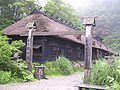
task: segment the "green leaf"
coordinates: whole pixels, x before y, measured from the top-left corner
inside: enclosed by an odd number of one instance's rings
[[[12,4],[14,5],[12,6],[24,6],[24,4],[20,2],[16,2]]]

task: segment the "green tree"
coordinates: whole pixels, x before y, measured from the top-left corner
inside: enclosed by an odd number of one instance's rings
[[[55,19],[58,15],[59,19],[63,19],[64,21],[68,21],[68,23],[74,26],[75,26],[80,29],[83,29],[83,26],[81,25],[79,15],[74,14],[74,10],[71,6],[66,4],[61,0],[52,0],[48,1],[44,7],[44,10],[49,12],[50,15],[54,14],[53,18],[54,17]]]
[[[120,37],[118,38],[119,37],[116,38],[111,35],[110,35],[106,37],[105,37],[103,41],[107,46],[110,46],[108,47],[112,49],[112,51],[116,52],[120,52]]]
[[[0,0],[0,30],[1,30],[17,21],[21,19],[27,15],[37,6],[38,8],[38,6],[39,5],[35,4],[35,0]]]

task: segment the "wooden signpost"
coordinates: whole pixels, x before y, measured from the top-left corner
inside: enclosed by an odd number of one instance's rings
[[[33,32],[37,29],[33,29],[35,28],[34,23],[35,22],[30,22],[32,23],[28,23],[27,26],[30,30],[29,29],[29,34],[27,40],[26,54],[26,59],[28,70],[28,71],[32,72],[32,65],[33,51]]]
[[[92,40],[90,39],[92,39],[91,35],[93,35],[91,33],[93,28],[95,25],[95,18],[98,18],[96,17],[84,17],[83,20],[84,18],[83,24],[85,25],[86,29],[86,36],[85,49],[84,63],[84,67],[85,71],[84,76],[84,82],[85,84],[89,84],[90,74],[91,70],[89,69],[91,69],[90,65],[91,67],[92,53]]]

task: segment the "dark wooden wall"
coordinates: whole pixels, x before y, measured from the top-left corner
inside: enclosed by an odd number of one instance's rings
[[[42,49],[40,53],[39,51],[40,54],[37,56],[36,57],[34,52],[34,61],[40,62],[39,61],[43,63],[43,62],[48,61],[55,61],[57,57],[58,58],[59,56],[63,56],[71,60],[78,61],[83,61],[84,57],[84,45],[81,44],[81,45],[74,42],[72,42],[68,40],[62,39],[57,37],[51,36],[48,36],[44,37],[34,37],[34,45],[39,45],[37,44],[41,45]]]
[[[63,39],[56,37],[48,36],[50,37],[45,37],[45,41],[46,40],[44,44],[45,46],[44,50],[45,54],[44,55],[44,59],[48,61],[54,61],[57,57],[62,56],[63,56],[71,60],[76,61],[83,61],[84,57],[84,45],[83,44],[79,44],[74,42],[72,42],[68,40]]]
[[[36,62],[43,63],[47,61],[55,61],[59,56],[63,56],[71,60],[76,61],[84,61],[84,46],[83,44],[79,44],[75,42],[68,40],[53,36],[36,36],[34,37],[33,54],[33,62]],[[109,52],[99,49],[95,48],[92,49],[93,54],[92,55],[92,59],[95,60],[101,57],[102,58],[107,54],[109,54]],[[13,39],[11,40],[23,40],[24,43],[26,43],[27,39],[27,37],[13,36],[7,36]],[[21,49],[23,53],[21,56],[21,58],[25,60],[26,58],[26,46],[22,47]]]

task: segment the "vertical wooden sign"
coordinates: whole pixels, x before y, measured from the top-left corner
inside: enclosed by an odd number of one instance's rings
[[[89,69],[90,68],[90,64],[92,59],[92,50],[91,37],[92,25],[88,25],[87,27],[86,25],[86,37],[85,50],[85,69]]]
[[[28,71],[32,72],[32,66],[33,52],[33,37],[34,25],[33,27],[34,23],[33,21],[32,23],[28,23],[27,27],[29,27],[30,28],[29,33],[29,37],[28,35],[27,41],[26,54],[26,59],[28,70]]]
[[[83,20],[84,18],[83,24],[85,25],[86,29],[86,37],[85,48],[84,61],[84,67],[85,71],[84,76],[84,83],[87,84],[89,83],[90,77],[90,73],[91,69],[90,71],[91,67],[90,69],[92,57],[92,42],[91,38],[92,30],[93,26],[95,26],[95,18],[97,17],[84,17]]]

